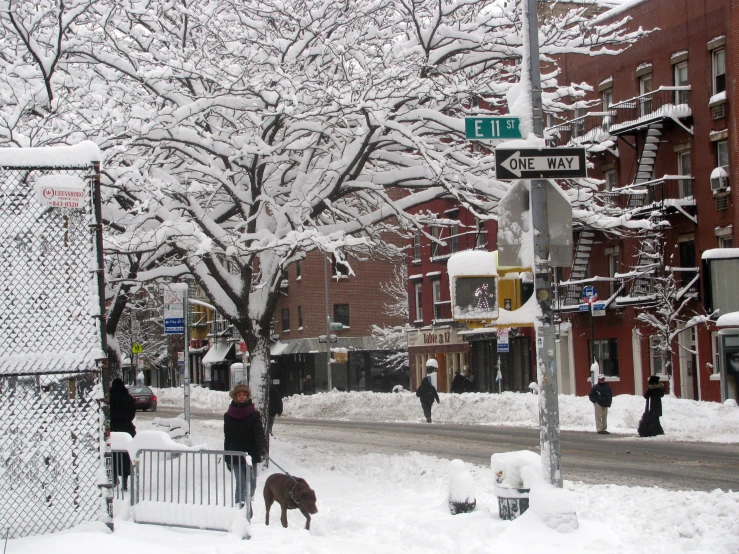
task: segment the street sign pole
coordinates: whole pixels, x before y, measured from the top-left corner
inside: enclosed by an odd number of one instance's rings
[[[189,304],[188,300],[189,294],[189,288],[183,288],[183,313],[184,327],[183,331],[184,343],[184,413],[188,428],[187,435],[190,436],[190,419],[191,415],[190,398],[190,368],[189,345],[190,328],[189,313]]]
[[[549,263],[550,255],[547,210],[547,180],[534,180],[531,184],[531,206],[534,231],[535,279],[535,291],[543,316],[543,324],[537,328],[537,373],[539,377],[540,392],[539,399],[540,445],[543,478],[556,487],[562,488],[558,395],[555,344],[556,329],[553,324],[552,302],[553,294]],[[528,50],[534,133],[539,137],[543,137],[543,114],[542,107],[537,15],[537,0],[523,0],[524,24],[528,31],[529,50]]]
[[[331,321],[329,309],[329,296],[328,273],[328,260],[326,255],[324,252],[324,273],[325,295],[325,305],[326,317],[327,335],[326,333],[327,341],[326,343],[327,347],[327,375],[328,391],[333,390],[332,381],[331,346]]]

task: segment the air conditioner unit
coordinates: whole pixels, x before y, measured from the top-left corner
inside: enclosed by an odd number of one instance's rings
[[[715,192],[723,190],[729,187],[729,176],[728,172],[725,167],[716,167],[712,172],[710,177],[711,185],[711,190]]]

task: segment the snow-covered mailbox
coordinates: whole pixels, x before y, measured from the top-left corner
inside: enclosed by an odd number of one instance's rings
[[[102,435],[106,336],[100,321],[104,310],[103,254],[100,189],[101,153],[94,143],[84,142],[74,146],[42,148],[0,148],[0,382],[0,528],[10,539],[59,531],[89,521],[103,520],[110,525],[111,498],[104,462],[105,445]]]
[[[705,282],[710,283],[705,292],[705,299],[707,311],[712,312],[717,310],[720,315],[716,324],[721,328],[719,332],[719,372],[721,383],[721,395],[724,402],[728,401],[739,402],[739,296],[736,292],[736,280],[739,273],[739,248],[720,248],[705,251],[702,256],[704,267]]]

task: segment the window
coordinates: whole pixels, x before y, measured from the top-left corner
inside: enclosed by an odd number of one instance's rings
[[[725,61],[725,50],[723,48],[712,51],[712,81],[713,95],[726,91]]]
[[[592,342],[592,346],[594,350],[594,356],[600,367],[600,372],[608,377],[619,377],[617,339],[599,339]]]
[[[300,280],[302,277],[302,270],[301,263],[299,260],[296,264],[296,280]]]
[[[685,61],[674,65],[674,84],[676,87],[689,86],[688,77],[688,62]],[[685,90],[675,91],[675,104],[688,104],[688,95],[689,91]]]
[[[334,314],[333,321],[342,324],[346,327],[350,327],[349,318],[349,304],[334,304]]]
[[[441,312],[442,308],[441,301],[441,284],[440,280],[435,280],[432,285],[434,308],[434,319],[442,319],[442,315]]]
[[[332,276],[348,276],[348,267],[346,263],[341,261],[337,260],[336,256],[333,256],[332,263]]]
[[[650,73],[639,78],[639,95],[644,98],[640,98],[640,115],[643,116],[652,112],[652,100],[651,95],[645,96],[652,92],[652,76]]]
[[[664,374],[663,363],[663,353],[660,346],[661,342],[661,337],[657,336],[651,336],[649,340],[650,354],[651,375],[659,375]]]
[[[718,237],[718,247],[721,248],[733,248],[733,240],[731,235],[727,236]]]
[[[679,242],[679,246],[680,268],[695,268],[697,265],[695,244],[694,240],[687,240]],[[694,271],[681,271],[679,274],[679,280],[682,287],[686,287],[694,278],[696,274]],[[691,288],[695,288],[697,284],[693,284]]]
[[[297,311],[298,309],[298,325],[302,330],[303,324],[303,319],[302,306],[298,306]]]
[[[484,223],[482,220],[476,219],[476,234],[475,249],[485,249],[487,244],[486,232],[484,228]]]
[[[450,230],[449,247],[450,248],[449,252],[453,254],[459,250],[459,228],[456,224],[451,226]]]
[[[423,321],[422,306],[422,287],[421,283],[415,283],[415,300],[416,314],[415,321]]]
[[[285,332],[290,330],[290,321],[289,308],[282,308],[281,312],[282,326],[282,331]]]
[[[420,232],[416,232],[413,237],[413,261],[421,261],[421,236]]]
[[[729,161],[729,156],[728,143],[727,139],[722,141],[716,141],[717,167],[724,167],[728,169]]]
[[[613,103],[613,88],[608,88],[603,91],[601,96],[602,100],[602,111],[610,114],[603,118],[603,129],[607,130],[612,123],[611,111],[609,108]]]
[[[619,267],[619,251],[615,249],[607,253],[608,273],[610,278],[614,280],[609,283],[610,296],[614,295],[618,287],[618,283],[615,279],[615,275],[618,273]]]
[[[678,153],[678,175],[691,175],[691,154],[689,150]],[[691,179],[683,179],[678,181],[679,187],[679,194],[680,198],[693,198],[693,184]]]
[[[712,376],[716,376],[716,379],[720,374],[720,337],[716,331],[711,333],[711,337],[713,360],[713,366],[711,369]]]
[[[433,238],[438,240],[441,237],[442,227],[438,226],[433,226],[429,229],[431,230],[431,234]],[[432,241],[432,251],[431,256],[434,257],[439,256],[442,245],[438,242]]]
[[[575,125],[573,129],[573,137],[579,137],[585,134],[585,117],[586,112],[585,108],[579,107],[575,109],[575,119],[576,117]]]
[[[616,176],[616,172],[613,168],[604,172],[604,191],[609,192],[613,191],[617,187]],[[605,194],[605,200],[606,206],[612,207],[616,207],[616,197],[609,194]]]

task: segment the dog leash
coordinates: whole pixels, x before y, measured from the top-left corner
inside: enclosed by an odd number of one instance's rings
[[[268,455],[268,459],[279,469],[286,475],[291,478],[291,479],[297,483],[297,479],[296,479],[280,466],[270,457]]]

